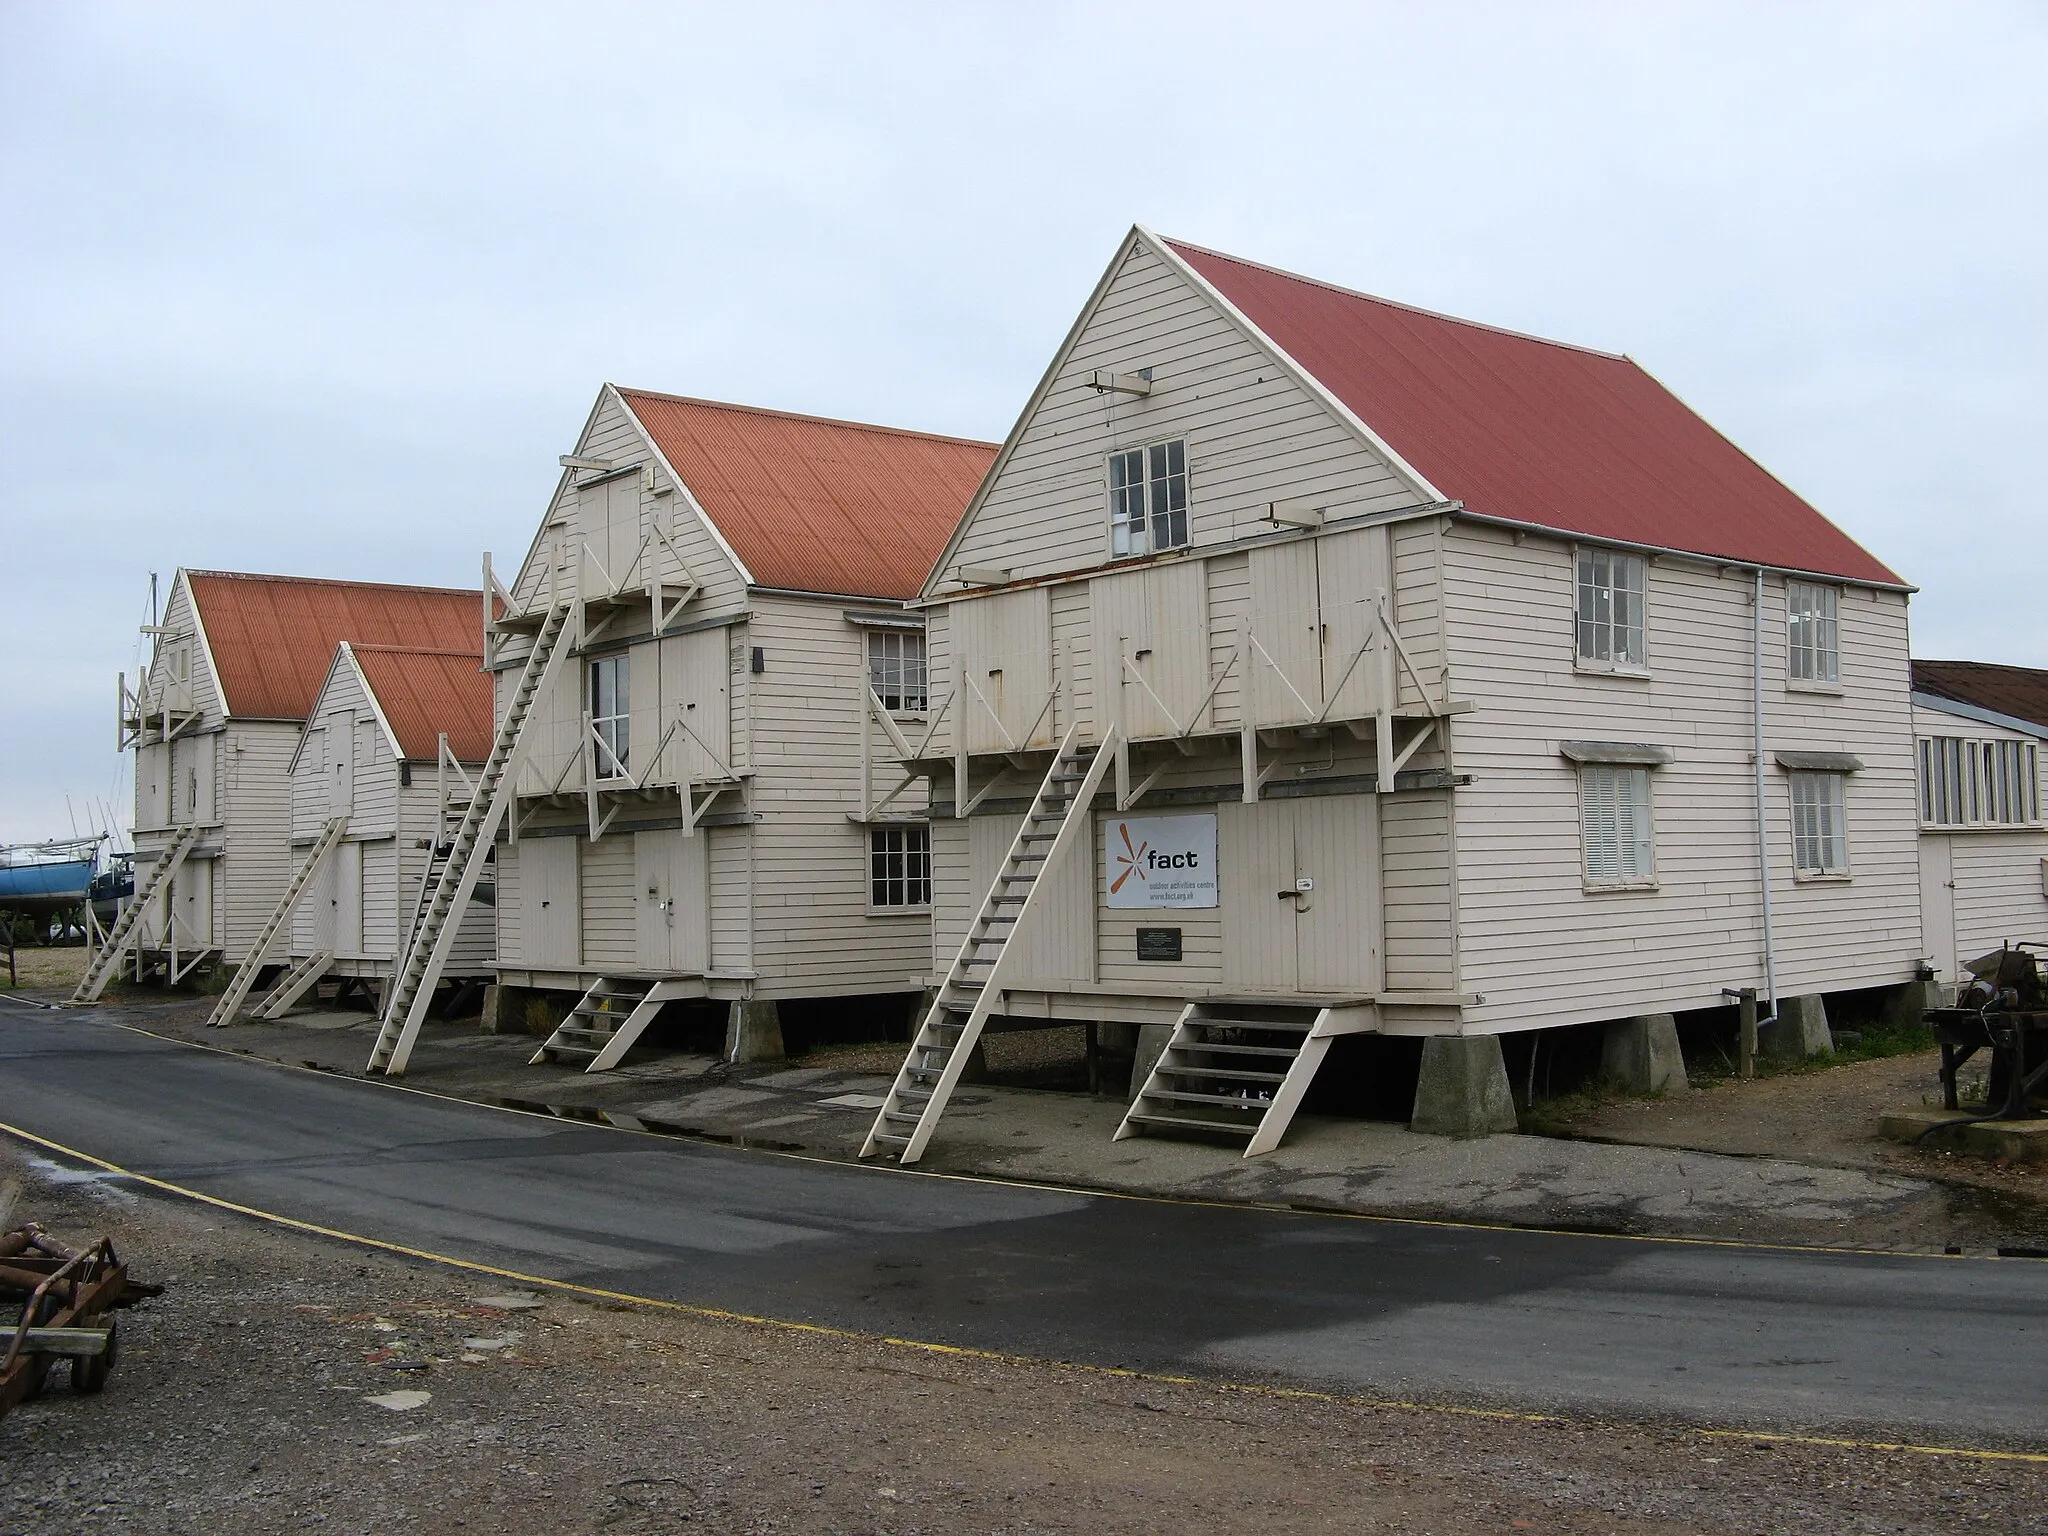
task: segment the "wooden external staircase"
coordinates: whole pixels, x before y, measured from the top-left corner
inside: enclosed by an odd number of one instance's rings
[[[104,946],[91,962],[68,1003],[81,1006],[97,1001],[121,964],[121,960],[139,938],[142,920],[151,902],[165,889],[196,844],[200,830],[195,824],[178,827],[119,917]]]
[[[1092,828],[1092,801],[1115,757],[1118,734],[1113,727],[1098,747],[1078,746],[1076,726],[1064,738],[1012,845],[916,1035],[862,1149],[863,1157],[894,1150],[901,1165],[919,1160],[997,1001],[1014,937],[1037,911],[1044,888],[1041,877]]]
[[[574,647],[569,637],[580,629],[578,604],[562,603],[548,610],[522,669],[467,808],[403,954],[398,958],[368,1071],[394,1077],[402,1074],[437,984],[459,932],[461,918],[516,789],[516,769],[534,703]]]
[[[347,816],[330,818],[289,881],[279,901],[263,925],[231,983],[207,1021],[210,1028],[231,1024],[248,998],[271,947],[289,925],[293,913],[307,892],[321,865],[339,843],[348,825]]]
[[[1245,1157],[1272,1151],[1280,1144],[1334,1038],[1377,1028],[1371,1009],[1273,1002],[1203,1000],[1185,1007],[1166,1046],[1132,1103],[1114,1138],[1121,1140],[1145,1131],[1246,1137]]]
[[[528,1064],[584,1062],[585,1073],[605,1072],[618,1064],[670,1000],[704,995],[701,981],[677,978],[656,980],[599,978],[532,1057]]]

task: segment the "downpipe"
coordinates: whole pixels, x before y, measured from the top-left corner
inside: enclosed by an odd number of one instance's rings
[[[1778,995],[1776,987],[1772,890],[1769,843],[1764,687],[1764,570],[1760,565],[1754,572],[1753,605],[1753,748],[1756,832],[1761,905],[1766,1014],[1756,1021],[1759,1031],[1778,1020]]]

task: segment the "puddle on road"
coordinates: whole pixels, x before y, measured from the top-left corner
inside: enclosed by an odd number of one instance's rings
[[[588,1106],[558,1104],[521,1098],[500,1097],[485,1101],[497,1107],[584,1123],[750,1149],[783,1152],[807,1151],[805,1144],[772,1138],[717,1132],[618,1110],[609,1111]]]

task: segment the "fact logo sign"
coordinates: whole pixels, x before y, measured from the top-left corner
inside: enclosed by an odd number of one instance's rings
[[[1103,874],[1108,906],[1113,909],[1169,909],[1212,908],[1218,905],[1217,860],[1217,819],[1213,814],[1115,819],[1108,822]]]

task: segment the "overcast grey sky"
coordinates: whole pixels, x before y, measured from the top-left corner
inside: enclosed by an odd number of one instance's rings
[[[601,381],[1000,439],[1130,222],[1430,308],[1629,353],[1915,584],[1915,653],[2048,664],[2041,473],[2048,392],[2048,6],[2029,4],[1163,5],[117,5],[0,0],[0,560],[0,841],[68,831],[65,804],[128,796],[114,744],[114,672],[135,667],[150,575],[183,565],[472,585],[483,548],[515,564]]]

